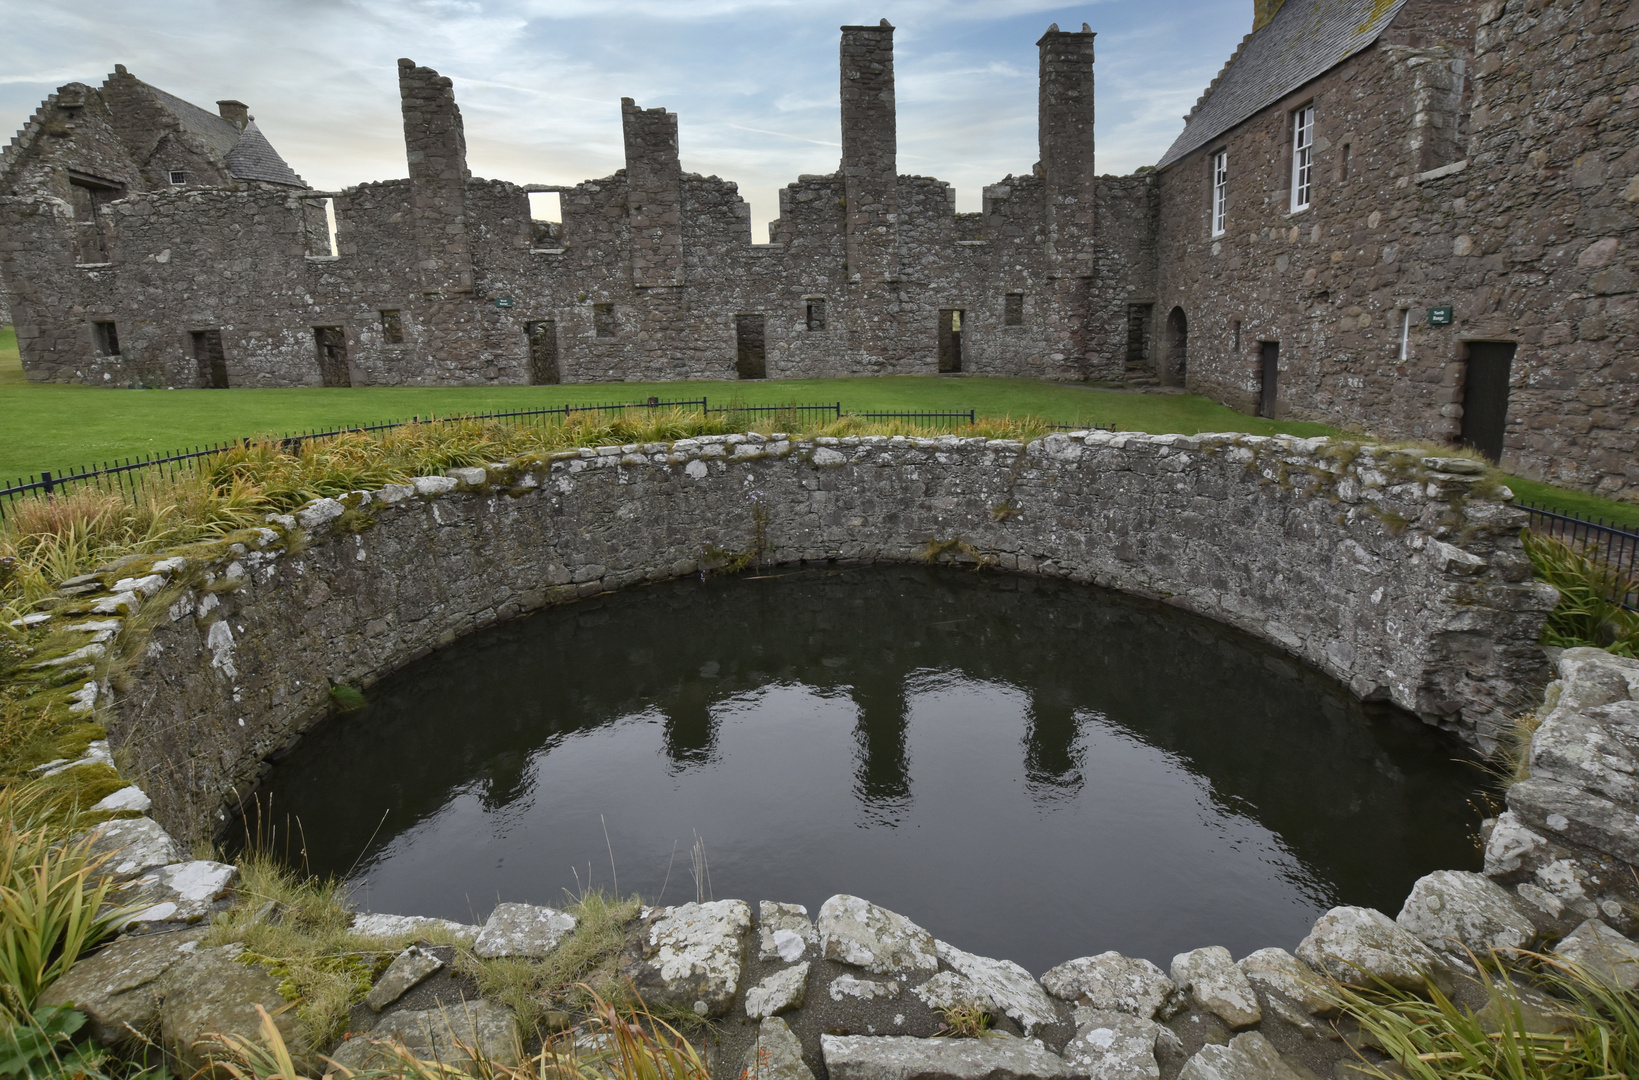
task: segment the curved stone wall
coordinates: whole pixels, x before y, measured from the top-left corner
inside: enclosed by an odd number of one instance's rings
[[[1265,638],[1337,678],[1363,698],[1386,699],[1489,748],[1506,707],[1547,676],[1537,637],[1555,591],[1533,582],[1516,536],[1524,518],[1469,460],[1287,437],[1155,436],[1093,432],[1051,436],[1035,442],[867,437],[808,441],[736,435],[564,452],[323,500],[220,544],[132,562],[76,584],[52,621],[88,616],[89,659],[147,599],[145,651],[122,677],[106,722],[124,774],[153,797],[155,817],[180,836],[197,838],[225,819],[225,803],[254,784],[263,763],[329,710],[332,685],[362,686],[462,635],[534,609],[623,586],[748,563],[940,559],[1068,578],[1161,599]]]

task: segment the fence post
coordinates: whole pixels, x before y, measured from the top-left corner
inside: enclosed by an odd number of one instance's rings
[[[46,470],[41,472],[40,476],[45,492],[49,495],[53,494],[55,490],[51,472]]]

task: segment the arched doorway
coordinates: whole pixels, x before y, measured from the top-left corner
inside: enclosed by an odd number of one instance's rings
[[[1181,307],[1174,307],[1168,315],[1167,324],[1167,356],[1166,369],[1163,375],[1163,382],[1172,385],[1185,385],[1187,373],[1187,344],[1188,336],[1186,315]]]

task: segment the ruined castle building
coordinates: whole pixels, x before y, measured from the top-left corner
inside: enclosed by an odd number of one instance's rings
[[[71,83],[47,100],[0,160],[0,275],[30,379],[122,386],[431,385],[957,373],[1181,384],[1251,413],[1321,421],[1393,438],[1468,442],[1524,473],[1607,493],[1639,494],[1639,254],[1639,88],[1634,59],[1638,0],[1254,0],[1254,25],[1157,166],[1124,178],[1096,175],[1093,31],[1050,28],[1040,40],[1039,164],[985,188],[980,213],[956,214],[949,184],[897,173],[892,26],[844,26],[840,40],[841,160],[835,174],[802,176],[784,189],[766,243],[754,243],[748,208],[732,182],[682,172],[677,115],[623,99],[624,170],[567,188],[474,179],[467,169],[463,126],[450,81],[405,59],[398,66],[409,177],[325,194],[308,189],[271,148],[239,101],[221,101],[216,116],[145,85],[120,68],[99,88]],[[531,220],[529,193],[558,191],[562,223]]]

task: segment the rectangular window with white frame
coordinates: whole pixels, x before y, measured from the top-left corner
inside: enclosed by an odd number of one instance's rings
[[[1312,195],[1314,105],[1306,105],[1293,112],[1293,139],[1291,205],[1292,213],[1309,208]]]
[[[1227,150],[1221,150],[1212,157],[1212,200],[1211,233],[1213,237],[1222,236],[1226,230],[1227,162]]]

